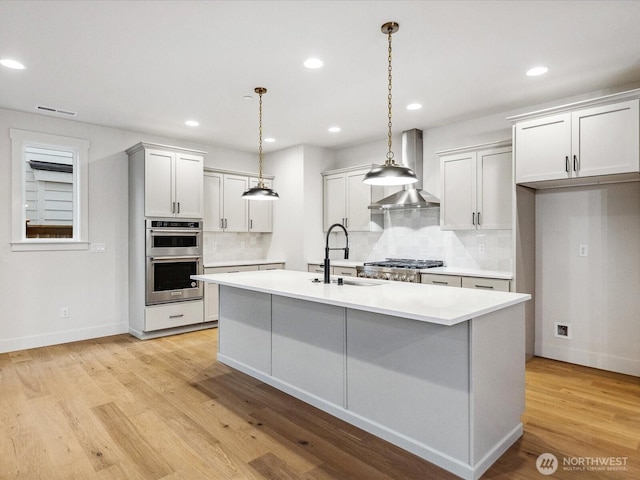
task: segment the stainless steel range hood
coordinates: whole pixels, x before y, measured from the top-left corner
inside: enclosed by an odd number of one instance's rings
[[[416,174],[419,181],[411,185],[404,186],[402,190],[375,202],[368,207],[370,210],[394,210],[424,208],[439,208],[440,204],[439,199],[426,191],[422,190],[423,186],[422,178],[423,174],[423,132],[418,129],[414,129],[402,132],[402,164],[407,167],[411,168]]]

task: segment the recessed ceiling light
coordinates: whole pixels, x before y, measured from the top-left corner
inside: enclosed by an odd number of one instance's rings
[[[11,59],[0,59],[0,64],[8,68],[14,69],[21,70],[26,68],[23,64],[15,60]]]
[[[199,126],[199,122],[194,120],[187,120],[186,122],[185,120],[185,125],[192,127],[196,127]]]
[[[317,58],[309,58],[304,62],[304,66],[309,69],[318,69],[322,67],[323,65],[323,61]]]
[[[528,70],[526,73],[527,76],[539,76],[544,74],[548,72],[548,68],[544,66],[537,66]]]
[[[244,95],[242,98],[246,101],[254,100],[252,99],[254,98],[250,95]]]
[[[418,103],[412,103],[406,106],[407,110],[418,110],[422,108],[422,105]]]
[[[272,143],[276,141],[275,138],[269,137],[268,137],[264,139],[264,142],[271,143]]]
[[[332,133],[337,133],[341,131],[341,128],[337,126],[333,126],[333,127],[328,128],[328,131]]]

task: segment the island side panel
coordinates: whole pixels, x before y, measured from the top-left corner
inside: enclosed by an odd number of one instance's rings
[[[346,339],[345,312],[344,308],[278,296],[272,296],[272,376],[315,396],[341,407],[345,408],[345,345]]]
[[[470,425],[469,396],[469,327],[467,321],[452,327],[355,310],[347,309],[347,407],[349,411],[371,420],[437,452],[454,458],[464,464],[469,464]]]
[[[472,465],[478,465],[480,474],[493,463],[522,433],[521,415],[525,412],[525,360],[526,356],[524,311],[525,305],[521,303],[471,320],[470,336],[471,378]],[[484,464],[480,468],[479,461]]]
[[[219,307],[219,354],[229,359],[257,370],[271,376],[271,295],[258,292],[220,285]]]

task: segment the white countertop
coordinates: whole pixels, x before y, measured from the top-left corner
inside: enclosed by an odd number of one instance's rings
[[[424,269],[420,270],[421,273],[464,276],[472,277],[487,278],[511,280],[514,275],[510,272],[504,271],[484,270],[456,267],[435,267],[437,268]]]
[[[205,262],[203,265],[204,268],[224,267],[233,266],[260,265],[279,263],[287,263],[281,259],[261,259],[259,260],[231,260],[211,262]]]
[[[495,311],[523,302],[531,298],[530,294],[523,294],[460,288],[445,288],[437,286],[399,282],[390,282],[356,279],[344,280],[377,284],[371,286],[313,283],[311,279],[318,278],[322,281],[319,275],[311,273],[283,270],[271,271],[245,272],[226,274],[197,275],[190,277],[197,280],[315,302],[450,326]]]
[[[485,270],[461,267],[438,267],[436,268],[420,269],[419,272],[424,273],[444,275],[452,275],[473,277],[511,280],[513,276],[512,272],[505,271]],[[353,268],[364,265],[364,262],[360,261],[338,260],[331,259],[331,266],[346,267],[351,267]],[[316,264],[323,265],[323,261],[312,261],[308,264]]]
[[[360,261],[340,260],[336,260],[330,259],[330,265],[333,266],[355,268],[359,266],[363,266],[364,262]],[[309,264],[320,265],[324,265],[324,259],[319,261],[315,261],[307,262]]]

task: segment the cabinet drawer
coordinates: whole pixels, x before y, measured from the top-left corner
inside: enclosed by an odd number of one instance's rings
[[[323,273],[324,271],[324,266],[321,264],[308,264],[308,272],[315,273]]]
[[[204,268],[205,274],[230,273],[244,272],[249,271],[258,271],[258,265],[242,265],[240,266],[213,267]]]
[[[461,277],[457,276],[446,275],[432,274],[421,274],[421,283],[426,284],[457,287],[461,287]]]
[[[357,276],[357,272],[356,268],[352,267],[344,267],[334,266],[336,267],[332,267],[332,272],[330,272],[334,275],[343,276],[351,276],[355,277]]]
[[[145,308],[145,332],[199,323],[202,323],[204,319],[203,304],[202,300],[197,301],[179,302],[165,305],[149,306]]]
[[[499,291],[510,291],[510,281],[502,279],[479,278],[473,277],[462,277],[462,288],[471,288],[492,290]]]
[[[259,265],[259,270],[271,270],[284,269],[285,265],[282,263],[275,263],[271,264],[265,264]]]

